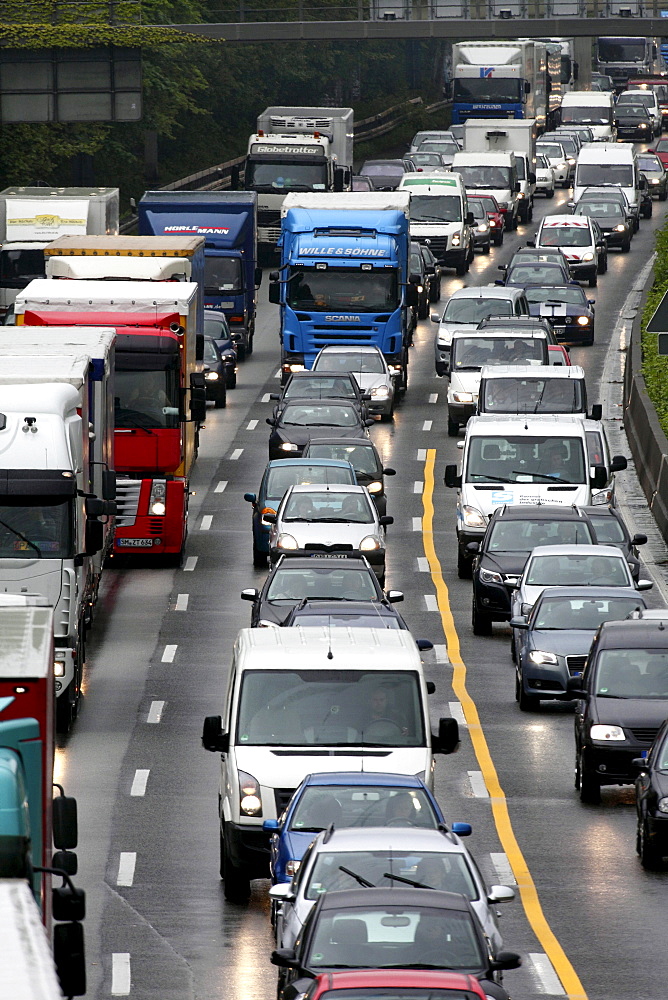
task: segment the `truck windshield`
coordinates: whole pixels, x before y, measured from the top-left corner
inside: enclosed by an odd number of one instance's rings
[[[511,171],[510,167],[486,165],[479,166],[457,165],[456,170],[462,176],[466,189],[500,189],[505,190],[511,187],[510,177]]]
[[[385,271],[362,271],[358,269],[333,268],[326,271],[301,269],[291,269],[287,285],[287,302],[291,308],[314,311],[349,310],[356,312],[393,312],[399,304],[397,275],[394,269]]]
[[[411,192],[410,205],[410,220],[415,223],[430,222],[440,222],[445,223],[458,222],[462,221],[462,199],[455,195],[421,195]]]
[[[580,106],[562,106],[561,113],[561,119],[563,124],[606,125],[611,124],[613,113],[612,108],[595,106],[594,107]]]
[[[321,163],[301,163],[278,159],[274,161],[254,161],[250,159],[247,165],[246,190],[277,192],[298,191],[325,191],[327,184],[327,165],[324,157]]]
[[[43,249],[5,249],[0,252],[0,287],[23,288],[35,278],[45,278],[45,265]]]
[[[575,185],[579,187],[594,186],[619,186],[629,188],[634,186],[633,168],[631,165],[602,163],[596,164],[578,164]]]
[[[494,77],[487,77],[483,78],[472,77],[455,79],[453,98],[455,102],[522,103],[521,80],[517,77],[508,78]]]
[[[205,255],[204,277],[205,295],[215,295],[221,292],[230,293],[240,292],[243,288],[241,262],[239,258]]]
[[[543,436],[533,436],[528,434],[521,436],[474,435],[471,439],[467,461],[467,482],[478,483],[509,483],[536,484],[563,483],[584,484],[586,480],[583,443],[580,437],[558,438]]]
[[[260,746],[358,746],[363,745],[401,747],[425,746],[424,727],[418,674],[412,671],[366,671],[362,669],[348,669],[342,665],[335,669],[249,670],[243,674],[238,709],[237,744]]]
[[[456,370],[479,370],[485,365],[543,364],[546,359],[545,341],[537,338],[517,337],[486,337],[478,335],[453,340],[451,358],[451,369]]]
[[[484,384],[482,391],[481,411],[493,413],[563,413],[580,412],[584,411],[582,385],[579,380],[520,377],[488,379]]]
[[[61,559],[71,558],[74,554],[71,498],[47,495],[34,497],[19,496],[15,497],[4,496],[0,503],[0,558],[28,559],[42,558]]]
[[[645,38],[641,37],[610,38],[600,37],[598,41],[598,58],[601,63],[630,62],[643,62],[646,56],[647,46]]]
[[[178,371],[174,368],[155,370],[141,370],[129,371],[121,370],[117,368],[115,375],[115,428],[175,428],[179,426],[179,390]]]

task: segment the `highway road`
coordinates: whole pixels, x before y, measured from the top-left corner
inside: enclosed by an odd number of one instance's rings
[[[130,996],[139,1000],[273,1000],[275,994],[266,882],[255,882],[248,906],[227,904],[218,875],[217,756],[202,751],[200,737],[204,715],[220,713],[234,637],[249,621],[250,607],[238,598],[243,587],[259,586],[264,574],[252,568],[250,514],[242,493],[257,490],[267,458],[269,392],[276,389],[279,354],[277,307],[268,305],[265,275],[254,356],[242,366],[226,410],[209,411],[193,483],[187,559],[182,569],[116,566],[106,572],[89,646],[83,710],[57,753],[57,777],[80,802],[79,885],[87,890],[88,997]],[[431,638],[437,649],[424,655],[428,677],[436,682],[432,718],[451,713],[464,722],[459,753],[437,759],[436,791],[448,819],[471,821],[474,832],[468,843],[489,883],[520,878],[522,898],[502,907],[505,945],[524,955],[524,967],[505,976],[514,1000],[561,995],[598,1000],[634,1000],[662,995],[658,971],[664,951],[668,874],[643,872],[635,854],[635,819],[631,789],[604,789],[601,806],[582,806],[573,788],[573,705],[549,703],[533,714],[520,713],[515,700],[508,628],[497,625],[491,638],[474,638],[470,624],[471,583],[456,576],[455,492],[442,487],[443,468],[460,454],[447,434],[446,382],[433,374],[433,324],[421,322],[411,354],[409,390],[392,423],[370,428],[386,464],[399,470],[388,486],[388,510],[396,521],[388,532],[388,587],[406,593],[401,611],[416,636]],[[606,399],[609,413],[619,414],[618,345],[625,302],[654,250],[654,232],[663,221],[664,204],[655,203],[653,219],[643,222],[628,255],[610,251],[608,272],[589,293],[597,302],[595,346],[572,350],[572,360],[587,369],[590,401]],[[455,287],[494,281],[498,267],[537,227],[530,224],[507,236],[503,246],[476,260],[466,278],[444,275],[442,306]],[[637,530],[645,530],[649,515],[630,473],[621,473],[622,497],[637,514]],[[535,220],[564,206],[569,193],[560,191],[552,201],[536,200]],[[661,588],[656,585],[650,600],[663,605]],[[652,546],[654,559],[666,558],[661,547]]]

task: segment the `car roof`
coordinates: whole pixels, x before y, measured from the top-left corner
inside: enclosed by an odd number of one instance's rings
[[[454,842],[440,830],[414,827],[383,827],[344,828],[321,832],[316,839],[316,850],[326,851],[383,850],[414,851],[421,852],[430,850],[436,852],[466,854],[466,849],[460,844]]]
[[[631,598],[644,604],[643,598],[636,589],[631,587],[621,588],[595,586],[587,587],[583,594],[583,587],[551,587],[544,590],[537,600],[535,604],[554,597],[573,598],[580,600],[595,600],[599,598]]]
[[[331,492],[342,493],[359,494],[363,495],[367,493],[366,487],[355,484],[295,484],[287,489],[293,494],[298,493],[320,493],[327,494]]]
[[[545,340],[549,334],[542,328],[517,330],[514,334],[511,330],[496,330],[492,327],[481,330],[456,330],[453,334],[452,343],[463,339],[479,341],[482,334],[487,339],[495,339],[506,340],[510,339],[525,340]]]
[[[305,397],[299,397],[292,400],[288,398],[285,402],[285,409],[289,406],[303,406],[307,405],[322,406],[337,406],[354,407],[354,401],[337,397]]]
[[[397,614],[392,607],[378,601],[348,601],[344,603],[339,601],[317,600],[305,599],[306,603],[302,606],[296,606],[295,615],[321,615],[325,614],[340,615],[360,615],[364,614],[395,618]]]
[[[315,465],[327,467],[342,468],[347,468],[351,464],[344,460],[320,458],[318,457],[304,458],[278,459],[272,460],[268,462],[266,469],[281,468],[288,466],[311,466]]]
[[[336,558],[335,560],[330,558],[321,559],[310,557],[289,556],[280,558],[268,575],[270,576],[280,568],[284,567],[301,569],[308,568],[316,568],[325,566],[330,567],[335,563],[337,568],[344,569],[366,569],[371,573],[373,572],[365,558],[355,557]]]
[[[561,368],[547,365],[534,366],[526,365],[485,365],[481,370],[481,379],[514,378],[538,378],[561,379],[573,379],[584,380],[585,376],[584,370],[579,366],[575,365]]]
[[[547,224],[554,224],[574,226],[577,228],[586,228],[583,224],[576,222],[572,214],[563,213],[546,216],[541,220],[541,227]]]
[[[308,443],[315,446],[326,445],[337,445],[351,447],[363,446],[369,448],[373,448],[378,455],[378,451],[373,441],[368,438],[357,438],[328,436],[326,437],[320,437]]]
[[[586,519],[581,508],[575,506],[539,504],[529,505],[504,505],[496,509],[490,519],[519,520],[541,520],[582,521]]]
[[[341,772],[313,772],[304,779],[303,785],[349,785],[418,788],[424,787],[423,782],[415,775],[384,772],[373,772],[369,771],[351,772],[339,771]]]
[[[322,896],[321,910],[339,910],[343,913],[348,909],[381,907],[394,905],[399,906],[423,908],[441,908],[471,912],[470,904],[462,895],[440,890],[430,890],[426,892],[422,889],[385,887],[387,888],[370,888],[329,891]]]
[[[450,297],[449,301],[455,298],[497,298],[502,299],[515,298],[522,294],[521,290],[514,288],[503,287],[491,285],[485,285],[481,286],[471,286],[455,289]]]
[[[617,559],[622,559],[626,565],[626,558],[619,548],[610,545],[588,544],[575,545],[573,544],[564,544],[566,545],[538,546],[533,549],[531,553],[531,558],[541,556],[551,555],[554,556],[580,556],[613,557]]]
[[[641,643],[652,648],[666,648],[668,636],[663,620],[646,619],[628,619],[601,623],[599,634],[599,642],[601,646],[609,645],[613,648],[633,647]]]
[[[613,517],[625,524],[619,512],[615,509],[606,504],[590,506],[583,505],[581,509],[589,515],[600,515]]]
[[[349,354],[368,353],[381,354],[379,348],[374,345],[326,345],[320,349],[319,353],[332,353]],[[308,373],[299,373],[303,375]]]
[[[310,369],[308,370],[291,373],[288,382],[297,381],[301,379],[312,378],[330,378],[335,375],[339,377],[349,378],[352,384],[357,384],[352,373],[343,371],[341,372],[332,372],[325,370],[316,370]]]
[[[445,970],[423,969],[379,969],[375,970],[336,971],[323,973],[316,977],[317,982],[332,990],[355,989],[367,989],[375,987],[387,987],[396,988],[457,990],[461,992],[468,991],[477,997],[482,989],[474,976]]]

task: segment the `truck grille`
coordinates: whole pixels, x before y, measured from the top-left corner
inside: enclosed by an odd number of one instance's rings
[[[283,129],[292,130],[297,130],[300,134],[304,133],[308,134],[314,131],[321,131],[332,128],[332,118],[326,118],[283,116],[271,116],[270,119],[272,130],[279,130]]]
[[[574,655],[565,657],[568,670],[571,675],[582,672],[584,669],[587,657],[586,655]]]
[[[423,245],[428,245],[431,251],[437,259],[444,257],[448,248],[448,241],[447,236],[439,237],[431,237],[419,236],[414,238],[415,241]]]
[[[135,524],[139,503],[142,482],[141,480],[119,479],[117,482],[117,504],[116,527],[131,527]]]
[[[258,240],[263,243],[268,243],[275,244],[279,239],[281,232],[281,220],[280,211],[270,210],[262,210],[258,212]]]

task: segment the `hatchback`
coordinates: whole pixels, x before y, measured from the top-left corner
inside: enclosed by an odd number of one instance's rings
[[[668,719],[661,726],[655,740],[646,757],[642,755],[633,762],[640,772],[635,782],[637,823],[636,846],[643,867],[652,870],[660,867],[662,860],[668,853]]]
[[[597,285],[597,276],[607,271],[607,250],[604,237],[596,220],[584,216],[554,215],[547,217],[543,220],[535,237],[535,246],[559,247],[567,258],[571,274],[577,278],[588,278],[590,287]]]
[[[609,200],[603,195],[597,200],[580,200],[573,210],[574,216],[585,216],[596,220],[605,238],[608,249],[616,247],[625,252],[629,252],[633,233],[633,223],[619,202]]]
[[[397,384],[381,351],[376,346],[363,346],[329,345],[321,349],[313,362],[312,371],[321,372],[349,373],[354,376],[363,393],[369,397],[367,405],[371,414],[379,414],[383,420],[392,420],[397,393]],[[428,296],[426,287],[424,288],[425,300]]]
[[[548,158],[544,155],[538,154],[536,158],[536,193],[543,193],[547,199],[553,199],[556,185],[555,176],[555,172]]]
[[[496,199],[493,195],[478,195],[468,194],[468,206],[473,212],[472,203],[479,203],[484,209],[487,215],[491,235],[495,246],[499,246],[503,244],[504,236],[504,215]]]
[[[664,166],[657,154],[649,151],[639,153],[638,158],[638,166],[647,179],[652,195],[656,195],[659,201],[665,201],[668,197],[668,175]]]
[[[381,516],[386,513],[387,503],[384,476],[396,476],[396,470],[384,466],[379,453],[372,441],[368,439],[357,439],[353,440],[336,437],[327,437],[309,441],[304,450],[304,457],[329,458],[349,462],[353,467],[357,483],[367,488]]]
[[[330,399],[325,402],[318,399],[310,400],[305,399],[287,403],[277,416],[266,418],[266,422],[273,428],[269,440],[269,458],[274,459],[301,455],[308,441],[315,438],[334,434],[354,438],[368,436],[367,427],[375,422],[372,418],[364,419],[356,405],[342,400]]]

